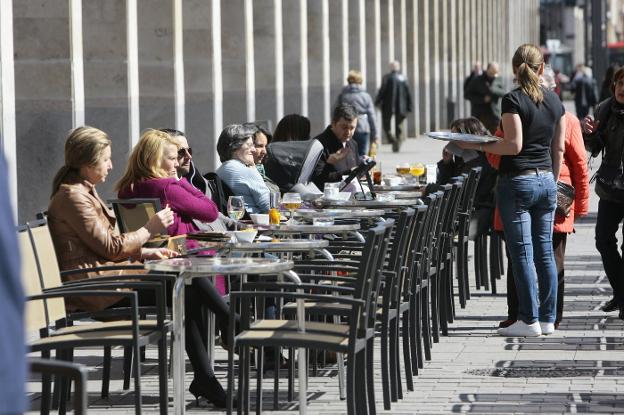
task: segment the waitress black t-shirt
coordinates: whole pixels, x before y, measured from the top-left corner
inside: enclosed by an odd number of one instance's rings
[[[522,148],[519,154],[514,156],[508,155],[502,156],[499,170],[501,174],[517,172],[523,170],[534,168],[552,169],[551,143],[560,118],[564,115],[565,109],[558,96],[550,90],[541,89],[544,95],[543,101],[537,104],[532,101],[530,97],[518,88],[505,95],[502,100],[502,113],[518,114],[522,123]]]

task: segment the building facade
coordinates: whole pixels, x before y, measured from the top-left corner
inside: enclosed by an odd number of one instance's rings
[[[35,213],[46,209],[54,173],[63,163],[63,143],[69,129],[85,123],[105,130],[113,141],[113,171],[99,192],[109,199],[114,182],[122,173],[130,150],[144,128],[174,127],[186,131],[197,164],[204,173],[217,167],[215,144],[219,133],[226,124],[269,119],[273,126],[285,114],[298,112],[311,118],[313,135],[329,123],[331,107],[351,68],[363,71],[366,88],[374,96],[391,59],[400,61],[411,86],[415,106],[407,121],[409,135],[447,127],[451,117],[469,115],[468,105],[463,98],[462,84],[474,61],[498,61],[510,87],[510,57],[519,44],[539,41],[539,0],[73,0],[0,0],[1,145],[12,169],[11,180],[20,223],[33,218]]]

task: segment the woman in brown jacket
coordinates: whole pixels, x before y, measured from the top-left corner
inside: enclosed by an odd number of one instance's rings
[[[59,264],[60,270],[79,269],[115,264],[134,263],[143,259],[155,259],[177,255],[173,251],[163,248],[146,248],[142,245],[152,237],[166,230],[173,221],[173,212],[167,207],[155,215],[139,230],[121,235],[115,232],[115,216],[100,198],[96,190],[96,185],[103,182],[112,168],[111,155],[111,142],[106,133],[93,127],[83,126],[71,131],[65,143],[65,165],[59,170],[54,179],[51,200],[48,209],[48,221]],[[73,297],[67,300],[66,306],[69,311],[79,310],[96,311],[109,307],[119,301],[120,297],[91,297],[85,298]],[[104,274],[100,272],[89,272],[84,274],[75,274],[64,278],[68,280],[82,279]]]

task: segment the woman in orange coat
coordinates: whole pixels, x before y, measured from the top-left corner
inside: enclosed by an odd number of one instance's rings
[[[579,121],[577,117],[567,111],[564,115],[566,124],[565,145],[564,156],[560,172],[559,181],[571,185],[575,188],[575,199],[572,204],[569,215],[556,214],[553,232],[553,246],[558,277],[558,283],[555,326],[557,329],[562,319],[563,311],[564,283],[564,262],[567,234],[574,232],[574,222],[576,218],[587,215],[589,202],[589,173],[587,167],[586,153]],[[518,301],[511,266],[508,266],[507,287],[508,319],[500,323],[499,327],[507,327],[515,322],[518,308]],[[546,88],[553,89],[555,85],[555,76],[553,71],[550,67],[546,67],[542,76],[542,82]],[[502,232],[503,228],[498,209],[495,213],[494,229]],[[499,155],[487,154],[488,160],[496,168],[500,159]],[[498,130],[496,136],[502,136],[502,131]]]

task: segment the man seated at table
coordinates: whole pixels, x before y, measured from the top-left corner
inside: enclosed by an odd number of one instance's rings
[[[184,133],[178,130],[166,128],[159,130],[170,135],[178,144],[178,158],[177,175],[179,179],[185,178],[192,185],[203,193],[212,200],[212,192],[206,180],[194,165],[192,154],[192,150]],[[218,218],[212,222],[202,222],[197,219],[193,219],[193,221],[200,231],[225,231],[230,227],[234,226],[236,221],[219,212]]]
[[[359,160],[358,155],[358,147],[356,142],[352,138],[356,128],[358,119],[358,115],[355,109],[351,105],[343,104],[336,107],[333,112],[331,124],[320,134],[314,138],[318,140],[324,145],[324,150],[317,164],[312,180],[321,191],[327,182],[340,182],[343,175],[348,175],[351,170],[358,165]]]

